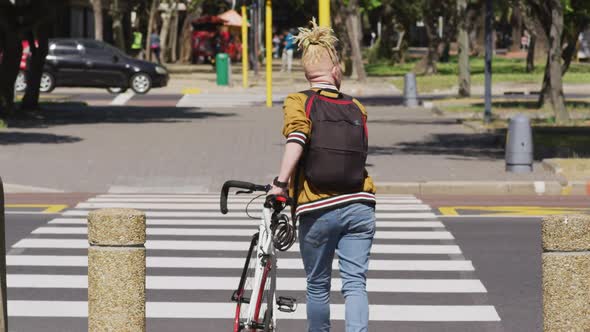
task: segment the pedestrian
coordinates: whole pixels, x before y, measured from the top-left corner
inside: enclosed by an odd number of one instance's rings
[[[272,40],[273,44],[273,58],[275,58],[275,59],[279,57],[279,51],[281,40],[278,34],[275,33]]]
[[[281,72],[288,71],[286,72],[291,73],[292,67],[293,55],[295,47],[294,35],[289,31],[284,32],[285,37],[283,43],[284,43],[284,47],[282,55],[282,59]]]
[[[369,309],[366,281],[370,252],[375,231],[375,187],[365,168],[368,145],[366,125],[367,114],[365,108],[359,101],[340,92],[342,73],[335,47],[337,41],[331,28],[317,26],[314,18],[309,29],[300,28],[298,36],[294,38],[302,52],[302,63],[306,78],[310,84],[310,90],[291,94],[285,99],[283,133],[287,139],[279,174],[274,180],[270,195],[290,195],[295,200],[291,211],[299,222],[299,244],[307,281],[307,319],[309,332],[325,332],[330,330],[330,299],[332,264],[334,256],[338,254],[343,296],[345,300],[346,332],[364,332],[368,331]]]
[[[136,27],[133,32],[133,41],[131,46],[132,56],[140,59],[143,58],[143,35]]]
[[[152,53],[155,57],[157,61],[157,63],[161,63],[160,54],[161,49],[160,48],[160,37],[156,31],[154,31],[150,36],[150,48]]]

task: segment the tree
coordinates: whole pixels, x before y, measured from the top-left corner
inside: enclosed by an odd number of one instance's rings
[[[90,0],[93,9],[94,17],[95,39],[98,40],[102,41],[103,39],[103,25],[102,0]]]
[[[191,61],[192,49],[191,40],[192,42],[192,21],[200,16],[202,11],[202,4],[203,0],[189,0],[186,4],[187,9],[183,24],[182,25],[180,40],[180,62],[187,63]]]
[[[122,11],[119,0],[112,0],[110,7],[110,14],[112,18],[112,26],[114,37],[114,44],[120,49],[124,51],[126,50],[126,45],[125,38],[123,30],[123,22]]]
[[[458,29],[458,35],[459,59],[458,63],[459,71],[459,87],[458,92],[460,97],[470,97],[471,88],[469,60],[469,39],[467,27],[467,0],[457,0],[458,9],[457,7],[459,20]]]
[[[525,0],[525,4],[530,7],[532,15],[540,22],[544,33],[549,41],[549,48],[542,87],[539,99],[539,107],[550,107],[555,114],[557,123],[566,123],[570,121],[570,117],[565,105],[562,77],[567,71],[572,58],[575,53],[575,45],[579,32],[585,30],[590,21],[590,4],[585,0]]]
[[[348,36],[352,53],[352,64],[358,80],[360,82],[366,82],[367,77],[362,57],[360,34],[360,9],[358,0],[348,0],[348,4],[346,6],[343,0],[340,0],[340,8],[343,8],[345,13],[345,19]]]
[[[417,65],[417,71],[427,75],[437,73],[437,69],[436,64],[444,53],[448,52],[450,43],[456,35],[457,15],[456,4],[456,0],[421,0],[421,7],[422,11],[421,16],[426,31],[428,47],[427,53],[423,59]],[[443,26],[439,28],[439,17],[442,17]],[[443,34],[438,33],[440,28]]]

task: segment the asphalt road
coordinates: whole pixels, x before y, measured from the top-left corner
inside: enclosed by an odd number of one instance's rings
[[[371,323],[371,331],[537,331],[541,330],[541,300],[540,233],[541,217],[522,217],[434,216],[431,220],[441,220],[445,228],[418,229],[391,225],[401,220],[390,215],[382,218],[380,232],[384,234],[393,231],[449,231],[454,240],[401,239],[397,240],[376,239],[376,245],[399,244],[403,245],[458,244],[460,252],[447,255],[374,253],[372,260],[442,260],[446,262],[468,261],[472,263],[475,270],[463,271],[371,271],[368,278],[381,280],[396,279],[419,280],[438,279],[476,280],[485,287],[486,292],[480,294],[391,292],[387,290],[369,292],[372,305],[470,305],[493,306],[502,322],[458,322],[376,321]],[[144,198],[133,194],[94,198],[91,194],[41,195],[9,195],[8,203],[64,203],[70,207],[63,215],[49,214],[22,214],[22,208],[7,208],[6,225],[7,248],[14,259],[23,255],[31,257],[43,255],[84,257],[87,250],[62,247],[60,243],[54,248],[29,248],[20,240],[35,241],[59,238],[65,242],[78,239],[85,239],[85,235],[45,234],[38,229],[61,229],[84,226],[82,215],[90,208],[122,202],[133,204],[149,204],[143,209],[151,213],[179,214],[183,211],[165,210],[166,206],[155,201],[178,201],[180,196]],[[536,197],[473,197],[441,196],[437,197],[419,197],[414,204],[427,204],[425,208],[436,212],[439,206],[468,205],[514,205],[574,207],[587,206],[590,198],[576,197],[547,199]],[[71,317],[10,317],[11,331],[53,331],[57,332],[86,330],[86,319]],[[86,288],[55,288],[38,286],[9,288],[8,297],[10,301],[28,301],[32,299],[44,301],[86,301]],[[229,318],[197,319],[149,318],[148,331],[221,331],[229,327]],[[229,291],[147,289],[148,301],[187,303],[200,301],[227,303]],[[214,268],[165,268],[148,266],[148,276],[166,277],[185,275],[191,277],[198,276],[212,279],[232,274],[234,270]],[[13,264],[8,265],[8,274],[20,274],[85,276],[85,266],[34,266]],[[148,250],[148,257],[223,258],[240,258],[242,253],[186,250]],[[181,226],[189,229],[216,228],[229,231],[251,229],[251,226],[232,227],[223,223],[232,219],[212,218],[210,226]],[[204,241],[242,241],[239,236],[183,236],[183,240]],[[170,228],[176,223],[210,222],[200,217],[172,217]],[[299,320],[284,320],[282,326],[287,331],[301,331],[303,322]],[[303,278],[302,271],[287,269],[278,277]],[[148,235],[149,241],[167,240],[178,241],[178,236]],[[157,229],[160,217],[148,217],[148,229]],[[283,254],[282,259],[299,259],[296,251]],[[339,292],[333,292],[333,303],[342,304],[343,300]],[[290,291],[283,295],[294,295],[304,302],[302,291]],[[335,320],[333,331],[343,330],[343,321]],[[418,216],[421,211],[407,211],[406,219]],[[382,208],[400,208],[404,205],[387,204]],[[423,219],[417,218],[411,221],[419,224]]]
[[[472,260],[475,267],[476,273],[488,290],[488,301],[496,307],[501,318],[504,331],[542,331],[541,284],[541,218],[516,218],[512,217],[492,218],[450,218],[443,219],[445,226],[455,237],[466,259]]]

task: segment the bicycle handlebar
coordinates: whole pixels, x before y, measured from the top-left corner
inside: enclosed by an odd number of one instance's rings
[[[242,181],[230,180],[231,181],[226,181],[223,185],[221,193],[220,208],[222,214],[227,214],[228,210],[227,205],[227,200],[230,187],[231,188],[238,188],[247,190],[247,193],[251,193],[255,191],[260,191],[267,192],[271,189],[271,185],[258,185],[251,183]]]

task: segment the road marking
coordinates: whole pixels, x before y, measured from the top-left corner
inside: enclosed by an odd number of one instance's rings
[[[253,229],[257,228],[258,220],[252,219],[246,219],[242,220],[234,219],[178,219],[158,219],[148,218],[145,223],[149,226],[249,226]],[[444,228],[444,225],[438,221],[391,221],[377,220],[376,222],[378,228]],[[87,219],[83,218],[56,218],[49,221],[49,224],[62,225],[87,225]]]
[[[165,203],[169,202],[182,203],[205,204],[210,203],[216,203],[219,208],[220,201],[219,197],[213,198],[118,198],[92,198],[87,200],[87,202],[94,203]],[[377,198],[377,205],[382,204],[421,204],[423,201],[416,199],[389,199]],[[230,198],[228,205],[233,203],[235,204],[240,203],[244,205],[251,202],[253,198]],[[263,203],[264,201],[264,197],[253,200],[252,204]]]
[[[248,229],[229,229],[219,228],[215,229],[197,228],[147,228],[146,233],[150,236],[222,236],[245,237],[251,238],[255,231]],[[454,239],[451,233],[444,231],[377,231],[375,235],[375,239],[431,239],[450,240]],[[87,227],[39,227],[32,232],[32,234],[87,234]]]
[[[220,194],[103,194],[95,196],[98,198],[113,198],[117,199],[121,198],[125,199],[146,198],[193,198],[197,199],[206,198],[213,198],[219,200],[220,198]],[[377,200],[382,199],[401,199],[414,200],[417,198],[415,196],[407,195],[377,195]],[[234,199],[250,199],[255,198],[259,195],[230,195],[228,198],[229,202]]]
[[[250,242],[226,241],[183,241],[161,240],[148,240],[145,247],[150,250],[172,250],[205,251],[245,251],[249,246]],[[462,250],[456,245],[404,245],[374,244],[371,249],[371,253],[398,254],[460,254]],[[87,239],[51,239],[25,238],[14,244],[12,248],[44,248],[77,249],[87,249],[89,245]],[[294,246],[289,250],[292,252],[299,252],[299,246]]]
[[[557,207],[517,206],[451,206],[447,207],[439,207],[439,212],[444,216],[449,216],[468,215],[473,217],[486,216],[539,216],[552,215],[575,214],[583,213],[586,214],[590,213],[590,208],[579,208]]]
[[[402,293],[487,293],[486,289],[478,279],[386,279],[368,278],[367,283],[367,292]],[[240,279],[239,275],[232,277],[221,277],[217,276],[209,277],[181,276],[148,276],[146,278],[146,289],[159,290],[234,290]],[[12,274],[7,274],[7,288],[45,288],[68,289],[83,289],[88,287],[88,275]],[[306,290],[307,285],[305,276],[298,278],[277,278],[277,290],[290,291],[302,291]],[[342,280],[333,277],[331,290],[335,292],[341,290]]]
[[[372,271],[475,271],[471,261],[467,260],[379,260],[371,259],[369,269]],[[146,266],[149,268],[176,268],[199,269],[237,269],[241,270],[244,262],[244,258],[202,257],[162,257],[156,256],[146,258]],[[6,255],[6,264],[9,266],[56,266],[79,267],[86,267],[88,263],[87,256],[64,256],[42,255]],[[279,258],[278,265],[281,270],[298,270],[303,269],[303,264],[301,259],[295,259]],[[338,269],[338,259],[335,259],[332,265],[334,269]]]
[[[501,319],[493,306],[483,305],[385,305],[371,305],[369,309],[371,321],[435,322],[497,322]],[[235,303],[185,302],[181,303],[167,302],[146,302],[146,318],[155,318],[200,319],[230,319],[234,317]],[[8,300],[8,315],[12,317],[76,317],[83,318],[88,316],[88,304],[84,301],[34,301]],[[296,312],[290,313],[277,312],[277,318],[281,319],[300,320],[306,320],[306,304],[299,304]],[[331,320],[345,320],[345,307],[341,304],[330,304]]]
[[[145,211],[147,217],[185,217],[208,218],[222,217],[221,212],[211,211],[210,212],[204,211],[198,211],[194,212],[186,211],[152,211],[149,210]],[[376,219],[429,219],[436,218],[435,213],[382,213],[376,212]],[[61,215],[66,216],[79,216],[86,217],[90,210],[68,210]],[[227,218],[243,218],[245,214],[244,212],[229,212],[224,216]]]
[[[127,92],[119,94],[110,102],[110,105],[121,106],[125,105],[134,95],[134,93],[132,90],[128,90]]]
[[[182,95],[195,94],[201,94],[202,92],[203,91],[199,88],[186,88],[182,89]]]
[[[44,210],[39,212],[41,213],[48,214],[53,214],[58,213],[67,208],[68,208],[68,205],[60,204],[5,204],[6,209],[7,208],[43,208]],[[26,211],[17,211],[20,212],[28,212]]]
[[[80,203],[75,207],[78,209],[89,209],[112,208],[128,208],[145,210],[149,209],[154,210],[182,210],[186,211],[195,210],[220,210],[220,204],[206,204],[184,203],[136,203],[132,202],[122,203],[113,203],[91,202],[89,203]],[[400,204],[398,205],[377,205],[376,211],[431,211],[431,209],[428,205],[420,204]],[[228,204],[228,209],[233,210],[243,209],[247,206],[244,204]],[[260,206],[260,204],[252,204],[252,210]]]

